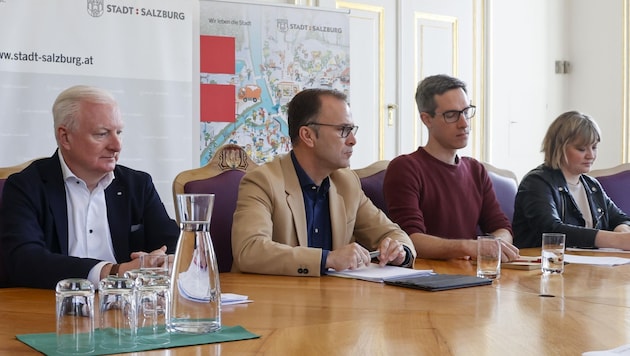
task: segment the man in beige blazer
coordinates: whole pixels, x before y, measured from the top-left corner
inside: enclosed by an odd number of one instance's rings
[[[307,89],[297,94],[288,105],[288,124],[293,150],[246,174],[241,181],[232,230],[232,246],[234,258],[233,271],[267,274],[301,276],[320,276],[329,268],[340,270],[362,268],[370,263],[370,251],[379,251],[378,262],[382,265],[388,264],[408,267],[412,266],[416,253],[410,238],[366,197],[356,174],[347,167],[356,141],[355,134],[358,127],[354,125],[345,94],[333,90],[319,89]]]

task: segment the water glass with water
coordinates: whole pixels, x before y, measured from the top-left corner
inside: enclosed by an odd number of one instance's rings
[[[543,273],[563,273],[564,269],[565,237],[565,234],[559,233],[543,233],[542,238],[542,262],[541,264]]]
[[[180,232],[173,265],[171,287],[172,295],[170,331],[180,333],[192,333],[201,334],[221,330],[221,298],[218,267],[210,233],[210,225],[215,195],[211,194],[178,194],[177,199],[177,208],[180,225]]]
[[[501,258],[501,244],[500,239],[490,235],[477,236],[477,276],[480,277],[490,279],[496,279],[500,278]]]

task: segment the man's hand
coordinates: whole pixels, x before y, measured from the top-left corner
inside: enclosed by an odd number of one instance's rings
[[[509,242],[499,238],[500,243],[501,247],[501,262],[510,262],[516,260],[520,258],[519,249],[513,245]],[[466,248],[470,251],[470,258],[477,260],[477,240],[462,240],[462,244],[463,243],[472,245]]]
[[[352,243],[339,249],[329,252],[326,262],[326,268],[332,268],[337,271],[342,271],[348,269],[354,270],[370,264],[369,252],[357,243]]]
[[[510,243],[505,241],[501,239],[499,239],[501,244],[501,261],[504,262],[508,262],[516,260],[520,257],[518,248]]]
[[[389,264],[399,266],[404,262],[406,257],[406,253],[402,243],[399,241],[387,237],[382,240],[378,249],[379,253],[378,257],[380,266],[384,266],[389,263]]]
[[[149,253],[141,251],[135,252],[130,253],[130,257],[132,261],[138,259],[142,255],[150,254],[155,255],[162,255],[166,254],[167,247],[165,246],[160,247],[160,248]]]
[[[152,254],[150,255],[166,255],[167,246],[162,246],[162,247],[153,251],[149,253],[142,251],[134,252],[130,254],[131,261],[123,263],[121,263],[118,272],[118,276],[123,276],[125,272],[140,268],[140,261],[139,257],[142,255]],[[112,265],[108,265],[103,268],[103,270],[107,270],[104,276],[108,275]],[[103,275],[103,272],[100,273]]]

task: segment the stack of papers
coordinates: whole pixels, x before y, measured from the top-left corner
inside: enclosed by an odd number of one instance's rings
[[[248,296],[230,293],[221,293],[221,305],[229,305],[245,303],[250,303],[254,301],[248,299]]]
[[[526,270],[541,270],[541,256],[520,256],[517,260],[509,262],[501,262],[501,268],[509,269]]]
[[[628,345],[624,345],[614,349],[601,351],[595,351],[585,352],[581,355],[584,356],[630,356],[630,344]]]
[[[206,270],[201,270],[194,267],[192,262],[191,265],[187,271],[180,273],[178,281],[178,288],[180,295],[186,299],[196,302],[206,303],[216,298],[216,293],[210,290],[208,276]],[[252,302],[247,296],[230,293],[221,293],[221,305],[231,305],[235,304],[248,303]]]
[[[501,268],[504,269],[529,270],[541,269],[541,256],[520,256],[519,259],[509,262],[501,262]],[[471,260],[472,264],[477,265],[477,260]]]
[[[573,255],[565,254],[565,262],[569,263],[580,264],[598,265],[609,266],[614,266],[626,264],[630,263],[630,259],[626,258],[615,257],[597,256],[589,256]]]
[[[328,275],[339,277],[351,278],[375,282],[383,282],[386,280],[390,280],[412,276],[425,275],[431,274],[434,270],[418,270],[388,265],[382,267],[372,262],[369,266],[354,270],[337,271],[330,269],[328,271]]]
[[[616,248],[584,248],[572,247],[568,247],[567,246],[566,251],[575,251],[596,252],[600,252],[604,253],[604,252],[625,253],[630,253],[630,251]]]
[[[210,291],[207,272],[197,271],[190,268],[188,271],[180,273],[177,285],[180,295],[189,300],[196,302],[208,302],[216,298],[216,291]]]

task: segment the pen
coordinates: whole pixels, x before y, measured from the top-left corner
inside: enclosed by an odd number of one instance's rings
[[[525,263],[523,262],[530,263],[542,263],[541,258],[536,258],[534,259],[518,259],[511,262]]]
[[[370,258],[371,259],[378,257],[380,254],[381,253],[377,250],[378,251],[373,251],[369,252]]]

